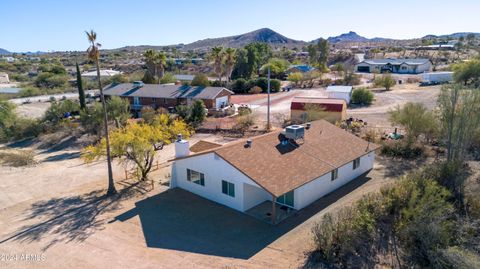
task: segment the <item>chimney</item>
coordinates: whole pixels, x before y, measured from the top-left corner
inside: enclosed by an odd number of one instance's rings
[[[311,123],[309,122],[310,123],[306,123],[306,128],[307,130],[311,128]]]
[[[247,139],[249,140],[246,140],[245,148],[249,148],[253,146],[252,145],[253,141],[251,139]]]
[[[175,142],[175,157],[178,158],[184,157],[189,155],[190,152],[189,147],[189,143],[187,140],[183,140],[183,138],[181,134],[179,134],[177,135],[177,139]]]

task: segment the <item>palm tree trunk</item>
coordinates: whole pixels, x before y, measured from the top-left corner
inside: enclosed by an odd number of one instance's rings
[[[106,106],[105,98],[104,96],[100,78],[101,78],[100,74],[99,61],[100,60],[96,59],[96,64],[97,74],[98,84],[100,92],[100,96],[102,104],[104,115],[104,127],[105,133],[106,147],[107,155],[108,177],[108,185],[107,196],[115,194],[117,192],[114,185],[112,169],[111,160],[110,146],[109,141],[108,120]]]

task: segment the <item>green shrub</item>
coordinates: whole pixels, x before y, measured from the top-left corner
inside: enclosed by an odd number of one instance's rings
[[[396,83],[395,79],[389,74],[384,74],[386,75],[379,76],[378,75],[373,84],[377,87],[384,87],[387,91],[391,89]]]
[[[205,74],[199,73],[200,74],[196,74],[191,83],[191,86],[199,86],[206,87],[210,85],[210,83],[207,76]]]
[[[248,83],[247,80],[243,79],[244,78],[240,78],[235,80],[231,83],[231,89],[236,93],[247,93],[250,88],[246,88],[248,87]]]
[[[175,83],[177,80],[175,76],[171,73],[165,73],[163,77],[160,80],[160,84],[162,84]]]
[[[369,90],[365,88],[360,88],[353,90],[351,98],[351,103],[355,104],[366,105],[370,105],[373,101],[374,97],[373,93]]]
[[[386,141],[382,146],[381,150],[381,154],[391,157],[398,157],[407,159],[411,159],[419,157],[423,155],[424,151],[423,145],[415,144],[410,144],[405,141]]]

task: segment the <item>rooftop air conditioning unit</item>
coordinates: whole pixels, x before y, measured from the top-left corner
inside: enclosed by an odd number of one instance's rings
[[[292,125],[285,128],[284,134],[286,138],[294,140],[303,139],[304,137],[305,131],[305,127],[301,125]]]

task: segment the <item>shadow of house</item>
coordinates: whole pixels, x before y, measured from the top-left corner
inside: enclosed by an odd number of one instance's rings
[[[160,248],[190,252],[202,254],[243,259],[249,259],[277,239],[328,206],[365,183],[370,179],[365,174],[317,201],[275,226],[271,225],[229,208],[198,196],[181,189],[172,189],[136,203],[134,208],[117,216],[116,220],[124,222],[134,217],[139,217],[147,246],[153,248]]]

